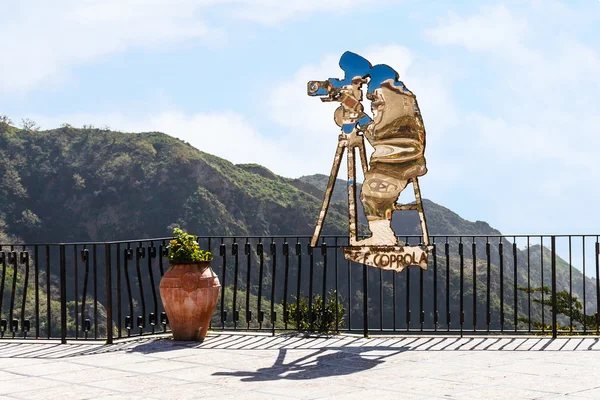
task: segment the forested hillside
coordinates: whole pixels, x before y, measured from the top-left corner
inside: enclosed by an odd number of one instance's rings
[[[176,224],[199,235],[223,235],[310,234],[321,202],[318,191],[299,181],[280,177],[260,166],[238,165],[200,151],[177,139],[158,132],[133,134],[96,129],[76,129],[68,126],[48,131],[26,131],[5,125],[0,127],[0,228],[27,241],[98,241],[167,236]],[[344,232],[343,206],[334,206],[327,221],[326,232],[340,234]]]

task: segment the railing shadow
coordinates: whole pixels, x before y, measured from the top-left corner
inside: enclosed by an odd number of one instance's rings
[[[471,337],[467,338],[447,337],[397,337],[370,339],[359,337],[338,336],[326,337],[307,337],[297,334],[274,336],[246,334],[226,334],[220,333],[208,337],[205,342],[176,342],[167,338],[147,337],[140,339],[123,341],[110,345],[99,343],[71,342],[67,344],[50,343],[4,342],[0,343],[0,360],[10,358],[53,359],[122,352],[138,353],[160,357],[160,353],[182,350],[196,350],[251,351],[278,350],[278,355],[272,366],[254,371],[235,371],[236,376],[243,376],[250,380],[262,378],[265,373],[281,377],[276,379],[310,379],[311,372],[325,365],[338,366],[342,364],[347,369],[369,369],[379,366],[388,357],[404,352],[433,351],[447,352],[454,351],[526,352],[549,351],[587,351],[600,350],[600,338],[580,337],[560,337],[556,340],[549,337],[529,337],[525,338],[497,337]],[[291,350],[312,351],[307,357],[285,362]],[[374,351],[378,354],[367,354]]]

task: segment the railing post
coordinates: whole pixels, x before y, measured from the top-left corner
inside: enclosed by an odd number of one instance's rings
[[[551,261],[552,289],[552,338],[555,339],[557,338],[558,325],[557,318],[557,299],[556,276],[556,237],[552,235],[551,240]]]
[[[113,329],[112,306],[112,291],[111,250],[111,245],[105,242],[105,254],[106,294],[106,306],[107,319],[106,323],[107,329],[107,335],[106,344],[113,344]]]
[[[61,343],[66,345],[67,329],[67,310],[66,305],[67,301],[66,296],[66,268],[65,245],[61,243],[59,248],[60,256],[60,292],[61,314]]]
[[[368,337],[369,324],[368,317],[369,319],[368,312],[368,272],[366,264],[363,264],[363,316],[364,314],[363,321],[364,319],[363,326],[363,334],[365,338]]]

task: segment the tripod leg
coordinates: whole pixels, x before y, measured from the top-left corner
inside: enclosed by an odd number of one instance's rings
[[[357,217],[356,194],[356,179],[355,156],[354,148],[352,147],[348,149],[347,157],[348,177],[348,198],[349,220],[349,242],[350,246],[356,245],[357,239]]]
[[[318,239],[321,233],[323,225],[328,209],[339,170],[341,159],[346,146],[346,142],[342,140],[339,140],[334,159],[323,202],[316,226],[310,243],[311,247],[315,247],[317,245]]]
[[[419,214],[420,220],[423,236],[423,245],[428,246],[429,244],[429,237],[427,227],[426,220],[423,208],[421,195],[419,186],[418,182],[418,178],[414,177],[412,180],[415,196],[417,209]]]
[[[362,171],[365,176],[368,171],[368,165],[365,148],[364,141],[363,139],[358,145],[359,149],[359,154],[361,161]]]

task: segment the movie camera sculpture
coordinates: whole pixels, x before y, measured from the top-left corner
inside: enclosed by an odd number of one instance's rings
[[[416,97],[399,79],[398,73],[390,67],[382,64],[373,66],[368,60],[352,52],[345,52],[341,57],[339,64],[345,75],[343,79],[331,78],[325,81],[308,81],[308,96],[320,96],[323,102],[339,102],[340,106],[334,111],[334,121],[341,129],[337,147],[322,206],[311,242],[311,246],[316,246],[325,220],[343,154],[347,149],[349,225],[349,246],[342,248],[346,259],[383,269],[401,272],[406,266],[415,265],[427,270],[428,253],[431,249],[418,181],[418,177],[424,175],[427,171],[424,155],[425,145],[425,130]],[[418,210],[422,232],[422,242],[419,246],[399,245],[391,225],[392,215],[395,210]],[[355,152],[358,148],[364,180],[360,197],[372,236],[358,241],[357,224]],[[415,204],[397,204],[398,197],[410,182],[414,186]],[[371,101],[372,119],[364,110],[362,102],[363,84],[367,84],[366,98]],[[368,165],[364,140],[365,136],[374,149]]]

